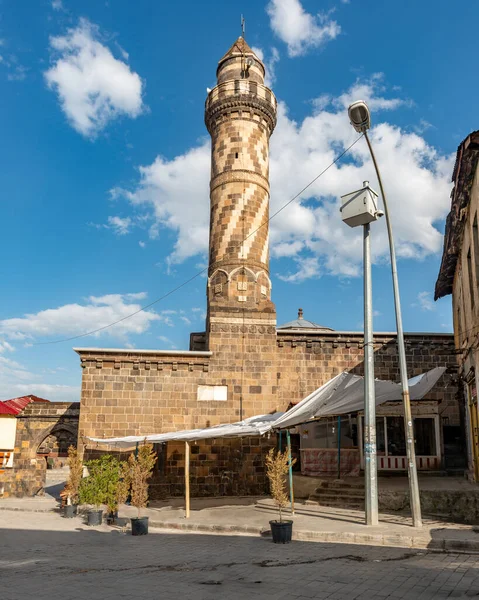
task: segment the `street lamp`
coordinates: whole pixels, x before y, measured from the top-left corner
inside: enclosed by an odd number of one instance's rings
[[[414,434],[411,411],[404,340],[401,311],[395,249],[386,195],[384,190],[380,173],[375,156],[367,131],[371,127],[370,111],[365,101],[357,101],[349,106],[348,113],[351,124],[358,133],[363,133],[367,143],[376,172],[382,197],[388,233],[396,319],[400,375],[404,409],[409,486],[410,490],[410,498],[413,526],[422,527],[421,511],[414,441]]]
[[[376,433],[375,389],[374,368],[374,348],[372,324],[373,319],[372,302],[371,260],[370,243],[370,223],[376,220],[384,214],[378,210],[377,203],[378,194],[369,187],[369,182],[365,181],[361,189],[348,194],[341,197],[341,215],[344,222],[351,227],[363,226],[363,254],[364,276],[364,392],[365,404],[364,417],[365,481],[365,508],[366,524],[370,526],[378,526],[378,496],[377,473]]]

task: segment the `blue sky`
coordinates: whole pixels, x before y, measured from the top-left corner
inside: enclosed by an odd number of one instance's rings
[[[204,330],[205,280],[202,276],[148,310],[100,334],[58,344],[42,344],[72,337],[126,316],[182,283],[206,265],[208,218],[209,140],[203,121],[206,87],[214,87],[216,63],[240,34],[240,10],[246,17],[246,40],[263,57],[279,104],[278,124],[271,141],[271,211],[279,209],[357,137],[347,121],[346,104],[360,98],[367,100],[373,113],[372,136],[390,199],[396,235],[405,330],[414,331],[451,331],[450,301],[431,302],[441,254],[444,218],[448,211],[454,153],[461,140],[477,127],[476,36],[479,5],[466,0],[405,1],[398,6],[378,1],[246,0],[239,7],[229,2],[153,3],[147,0],[0,2],[1,189],[2,197],[0,352],[0,398],[32,393],[56,400],[78,400],[81,371],[73,346],[187,348],[189,332]],[[309,319],[342,330],[359,330],[362,326],[361,234],[342,225],[338,211],[339,196],[359,187],[365,178],[378,188],[363,139],[350,153],[271,223],[271,271],[279,324],[294,318],[300,305]],[[384,223],[373,224],[375,331],[395,329]]]

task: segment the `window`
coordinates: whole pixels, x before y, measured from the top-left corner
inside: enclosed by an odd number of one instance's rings
[[[404,421],[403,417],[387,417],[387,436],[388,456],[406,456],[406,447],[404,429]]]
[[[382,417],[376,418],[376,447],[378,456],[407,456],[406,443],[404,429],[404,418],[401,416],[392,416]],[[435,419],[432,417],[414,417],[413,421],[415,440],[416,456],[437,456],[437,449]],[[363,451],[364,449],[364,418],[362,415],[363,433]]]
[[[469,290],[470,296],[471,308],[474,309],[474,295],[475,297],[474,291],[473,278],[472,267],[472,263],[471,250],[470,247],[467,256],[467,267],[469,283]]]
[[[436,456],[435,422],[433,418],[416,418],[413,420],[414,426],[414,433],[415,439],[416,455],[421,456]]]
[[[385,454],[385,435],[384,418],[380,417],[376,419],[376,442],[377,454],[384,456]]]
[[[357,436],[357,422],[355,418],[347,416],[343,416],[340,420],[340,431],[338,431],[338,418],[334,417],[324,418],[314,423],[307,424],[300,426],[301,440],[301,446],[303,449],[310,448],[318,448],[323,449],[327,448],[338,449],[338,433],[340,438],[340,448],[352,448],[357,447],[358,443]]]

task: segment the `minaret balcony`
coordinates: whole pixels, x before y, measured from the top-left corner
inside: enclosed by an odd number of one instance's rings
[[[210,132],[214,122],[224,114],[230,112],[237,110],[251,110],[266,118],[269,124],[270,132],[274,129],[276,122],[277,101],[273,92],[267,87],[259,83],[245,79],[238,79],[225,82],[217,85],[208,94],[205,105],[205,122],[207,127]]]

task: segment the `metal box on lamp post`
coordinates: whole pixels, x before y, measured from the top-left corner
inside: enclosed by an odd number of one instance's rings
[[[377,203],[378,195],[369,185],[369,182],[365,181],[363,184],[363,188],[345,195],[341,196],[342,205],[340,209],[343,221],[351,227],[354,227],[368,224],[376,220],[383,215],[382,211],[379,211]]]

